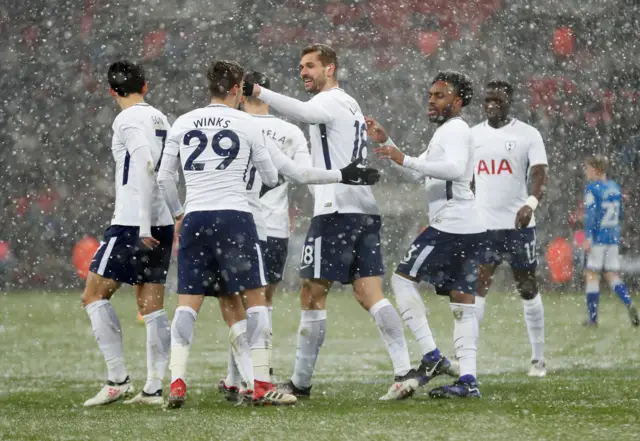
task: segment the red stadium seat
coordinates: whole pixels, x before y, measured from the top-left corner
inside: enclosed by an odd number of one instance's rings
[[[546,254],[546,258],[551,278],[554,283],[565,283],[571,280],[573,273],[573,250],[571,244],[564,238],[558,237],[553,240],[549,246]]]

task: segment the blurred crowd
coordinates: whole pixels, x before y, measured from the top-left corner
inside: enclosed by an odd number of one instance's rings
[[[53,289],[80,285],[70,260],[74,245],[85,235],[99,237],[110,220],[114,203],[113,164],[111,156],[111,123],[119,110],[108,93],[104,74],[110,62],[122,57],[141,61],[145,65],[150,88],[147,100],[173,118],[207,102],[205,69],[212,58],[236,59],[247,67],[271,74],[273,89],[307,100],[297,73],[300,47],[309,42],[325,42],[338,49],[340,84],[358,100],[365,114],[374,116],[386,125],[397,144],[411,154],[419,154],[435,129],[427,123],[425,114],[426,90],[436,71],[451,68],[467,72],[475,81],[476,97],[465,114],[471,124],[482,121],[482,85],[492,78],[508,79],[518,87],[512,114],[538,128],[544,136],[550,163],[548,194],[538,213],[540,250],[555,236],[569,237],[581,227],[580,205],[585,182],[581,168],[585,155],[607,153],[613,164],[611,175],[621,184],[627,198],[624,243],[630,251],[640,250],[640,232],[631,220],[638,214],[640,125],[640,7],[633,1],[562,0],[533,8],[524,0],[358,0],[274,0],[260,1],[148,0],[144,2],[106,1],[4,0],[0,6],[0,86],[4,105],[0,117],[0,161],[4,185],[0,242],[8,244],[8,253],[0,253],[0,279],[14,287],[46,286]],[[398,183],[395,175],[387,174],[375,190],[386,218],[388,264],[398,260],[406,245],[428,221],[421,191]],[[302,188],[292,195],[293,213],[297,213],[296,234],[302,234],[312,208]]]

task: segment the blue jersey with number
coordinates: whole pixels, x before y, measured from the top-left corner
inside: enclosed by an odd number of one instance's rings
[[[620,243],[620,226],[623,214],[622,203],[622,196],[620,187],[613,180],[604,180],[591,182],[586,186],[584,202],[585,204],[585,230],[586,238],[594,244],[614,245]]]

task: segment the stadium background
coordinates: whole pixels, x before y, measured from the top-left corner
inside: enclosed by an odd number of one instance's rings
[[[540,251],[557,235],[571,239],[580,226],[580,206],[584,182],[581,166],[585,154],[606,153],[614,163],[613,176],[623,187],[626,197],[624,247],[631,254],[640,247],[640,233],[634,219],[638,216],[640,92],[640,8],[631,0],[500,1],[492,0],[301,1],[297,0],[248,1],[154,0],[139,2],[92,0],[77,2],[4,0],[0,6],[0,89],[3,99],[0,115],[0,161],[3,179],[0,233],[0,280],[7,289],[42,287],[56,289],[82,287],[71,262],[73,246],[85,235],[100,237],[112,214],[114,197],[111,124],[118,110],[107,92],[104,72],[109,63],[120,56],[143,61],[151,87],[147,100],[168,114],[171,122],[180,114],[207,102],[205,68],[211,58],[237,59],[247,68],[261,70],[272,76],[274,89],[306,100],[297,72],[299,50],[307,41],[327,42],[339,50],[340,84],[358,100],[365,114],[377,117],[409,154],[419,154],[435,128],[427,124],[424,107],[428,83],[438,69],[453,68],[467,72],[473,77],[477,96],[465,114],[471,124],[481,121],[481,84],[495,77],[506,78],[519,86],[513,114],[541,130],[550,160],[550,178],[547,195],[538,212]],[[383,212],[387,266],[393,267],[427,218],[420,186],[403,184],[391,173],[374,189]],[[294,266],[313,204],[306,189],[298,186],[291,195],[296,219],[290,263]],[[289,271],[288,284],[295,287],[295,271]]]

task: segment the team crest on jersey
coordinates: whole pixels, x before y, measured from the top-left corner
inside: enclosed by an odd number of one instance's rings
[[[505,146],[506,150],[510,152],[516,147],[516,142],[514,141],[506,141]]]

